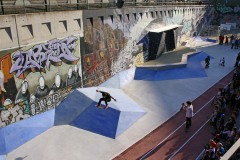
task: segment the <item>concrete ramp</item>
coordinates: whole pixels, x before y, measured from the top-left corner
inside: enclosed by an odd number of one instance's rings
[[[54,109],[35,116],[29,118],[10,125],[0,129],[0,145],[1,143],[0,151],[0,155],[2,155],[6,154],[22,145],[52,127],[53,127],[55,110]]]
[[[76,90],[69,95],[56,109],[55,114],[55,125],[61,125],[68,124],[78,128],[82,129],[111,138],[115,138],[126,130],[135,122],[145,114],[145,111],[143,110],[132,100],[122,91],[120,89],[116,89],[101,87],[91,87],[89,88],[83,88]],[[97,89],[103,91],[108,92],[118,100],[109,102],[109,109],[101,109],[96,107],[98,101],[101,97],[101,93],[96,92]]]
[[[163,70],[154,70],[140,67],[136,69],[134,80],[157,81],[166,80],[182,79],[195,78],[207,77],[207,75],[205,69],[202,65],[201,62],[205,60],[205,58],[209,55],[204,52],[200,52],[193,55],[190,55],[188,58],[187,65],[183,67],[169,69]],[[214,58],[212,57],[211,57],[212,59]]]
[[[54,125],[63,125],[71,123],[74,119],[78,117],[85,109],[91,105],[94,101],[87,96],[76,90],[73,91],[73,92],[68,95],[65,99],[59,106],[55,108],[55,112]]]
[[[100,85],[101,87],[116,88],[121,88],[125,85],[133,80],[134,78],[136,68],[135,67],[128,69],[129,70],[122,71],[118,73]]]

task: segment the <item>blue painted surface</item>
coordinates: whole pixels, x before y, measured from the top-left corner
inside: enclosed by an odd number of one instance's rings
[[[6,153],[8,153],[13,150],[42,133],[44,132],[53,126],[54,122],[54,114],[55,112],[53,108],[52,110],[45,112],[35,116],[29,118],[10,125],[3,128],[4,132],[4,136],[6,145]]]
[[[70,94],[66,97],[66,98],[59,106],[55,108],[55,119],[54,124],[57,125],[61,125],[68,124],[72,121],[79,115],[90,105],[93,103],[93,100],[88,97],[82,93],[76,90],[75,90]]]
[[[204,61],[207,55],[207,54],[203,52],[199,52],[198,54],[192,55],[188,57],[187,67],[176,68],[163,70],[154,70],[143,68],[137,68],[135,74],[134,80],[138,80],[157,81],[166,80],[183,79],[192,78],[207,77],[205,70],[201,64],[201,61]]]
[[[0,155],[0,160],[5,160],[6,159],[6,155]]]
[[[0,155],[6,154],[6,147],[5,140],[4,136],[5,136],[4,130],[2,127],[0,130]]]
[[[120,115],[119,120],[116,136],[116,137],[123,133],[126,130],[131,126],[139,119],[144,115],[145,115],[146,112],[135,112],[121,111]]]
[[[210,42],[217,43],[217,40],[207,38],[206,41]]]
[[[97,103],[95,102],[93,102],[90,106],[81,113],[75,120],[70,123],[70,125],[98,134],[108,137],[113,138],[117,137],[116,136],[116,134],[118,123],[120,112],[112,108],[105,109],[101,109],[96,107]]]

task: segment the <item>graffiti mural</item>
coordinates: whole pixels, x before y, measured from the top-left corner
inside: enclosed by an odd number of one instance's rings
[[[10,73],[15,73],[18,78],[20,75],[25,73],[25,77],[29,72],[33,72],[37,71],[41,72],[45,72],[45,67],[49,70],[51,64],[56,66],[60,66],[62,62],[62,61],[68,64],[75,64],[78,62],[79,58],[75,57],[72,53],[73,50],[75,50],[77,37],[69,37],[62,40],[53,40],[49,41],[45,44],[41,44],[37,45],[30,49],[26,51],[22,51],[22,50],[18,51],[12,55],[12,58],[15,62],[12,67],[10,71]]]
[[[240,28],[240,7],[238,6],[234,7],[224,6],[217,6],[216,9],[214,17],[215,17],[213,23],[212,21],[212,25],[218,25],[228,23],[236,23],[236,27],[239,28]]]
[[[97,85],[107,80],[112,74],[112,72],[111,67],[116,60],[119,56],[119,52],[125,45],[125,39],[123,36],[123,32],[119,29],[118,28],[114,29],[109,25],[107,24],[103,24],[101,20],[95,20],[97,21],[93,21],[93,26],[88,20],[86,23],[86,29],[84,33],[84,39],[85,53],[82,55],[83,59],[83,77],[84,87],[90,86]]]
[[[70,36],[63,39],[54,39],[44,43],[22,48],[12,53],[7,54],[0,59],[1,64],[0,77],[0,96],[1,100],[0,109],[0,128],[18,121],[49,110],[55,107],[74,89],[82,86],[82,68],[80,58],[79,38],[74,36]]]
[[[83,66],[83,87],[99,85],[117,73],[132,67],[143,64],[148,54],[149,50],[148,46],[149,44],[149,39],[147,35],[150,29],[160,28],[169,25],[176,24],[183,25],[183,29],[174,31],[174,38],[178,45],[188,37],[191,37],[196,30],[200,31],[203,25],[211,21],[211,18],[203,18],[207,15],[211,15],[211,12],[198,9],[189,9],[185,11],[182,10],[170,15],[168,14],[155,14],[147,9],[143,10],[139,14],[134,13],[124,14],[126,11],[121,11],[113,16],[103,16],[105,13],[101,16],[105,18],[96,17],[94,18],[89,18],[91,14],[86,11],[84,25],[84,49],[82,54]]]

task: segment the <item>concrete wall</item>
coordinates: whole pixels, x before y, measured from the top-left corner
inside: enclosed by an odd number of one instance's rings
[[[191,8],[187,7],[154,7],[152,8],[135,8],[113,9],[105,9],[93,11],[88,10],[84,11],[83,17],[84,31],[84,44],[81,51],[83,54],[82,58],[83,60],[83,79],[84,86],[88,86],[97,85],[103,82],[110,77],[123,70],[127,69],[144,62],[144,58],[148,53],[148,48],[143,46],[148,46],[149,41],[148,32],[150,29],[154,29],[175,24],[183,25],[182,30],[176,30],[176,41],[178,46],[181,42],[192,36],[195,31],[200,32],[202,27],[201,26],[207,23],[210,19],[211,9],[206,10],[203,8],[196,7]],[[209,18],[204,18],[205,14],[209,16]]]
[[[84,87],[98,85],[119,72],[127,69],[144,62],[144,55],[148,50],[144,48],[144,44],[149,42],[143,40],[146,36],[149,29],[158,28],[174,24],[180,24],[184,26],[176,31],[176,41],[178,45],[197,30],[200,30],[202,25],[209,20],[203,18],[205,14],[211,12],[199,7],[190,8],[176,7],[160,8],[162,7],[154,7],[152,8],[138,8],[108,9],[55,12],[0,16],[0,63],[0,127],[2,127],[53,108],[58,105],[67,94],[77,87]]]
[[[214,21],[212,21],[213,26],[214,25],[216,25],[220,26],[221,24],[230,23],[235,23],[238,25],[235,27],[240,28],[240,7],[238,6],[234,7],[224,6],[219,6],[216,9],[215,13],[214,11]]]
[[[0,16],[0,37],[4,38],[0,42],[0,78],[0,111],[0,127],[4,126],[40,113],[52,108],[59,104],[64,97],[75,88],[82,86],[82,73],[80,47],[80,38],[83,34],[82,11],[70,11],[66,12],[59,12],[43,13],[19,15],[12,15]]]

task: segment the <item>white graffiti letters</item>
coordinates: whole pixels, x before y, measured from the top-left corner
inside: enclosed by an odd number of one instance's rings
[[[20,50],[16,52],[12,55],[12,58],[15,62],[12,67],[10,71],[10,73],[15,73],[18,78],[22,73],[26,73],[27,74],[32,71],[44,72],[45,67],[49,70],[51,64],[57,66],[61,65],[62,61],[67,64],[76,64],[79,60],[79,58],[75,57],[73,53],[76,47],[76,42],[77,38],[73,36],[71,36],[61,40],[54,39],[49,41],[45,44],[40,44],[35,46],[27,51],[22,51]]]

